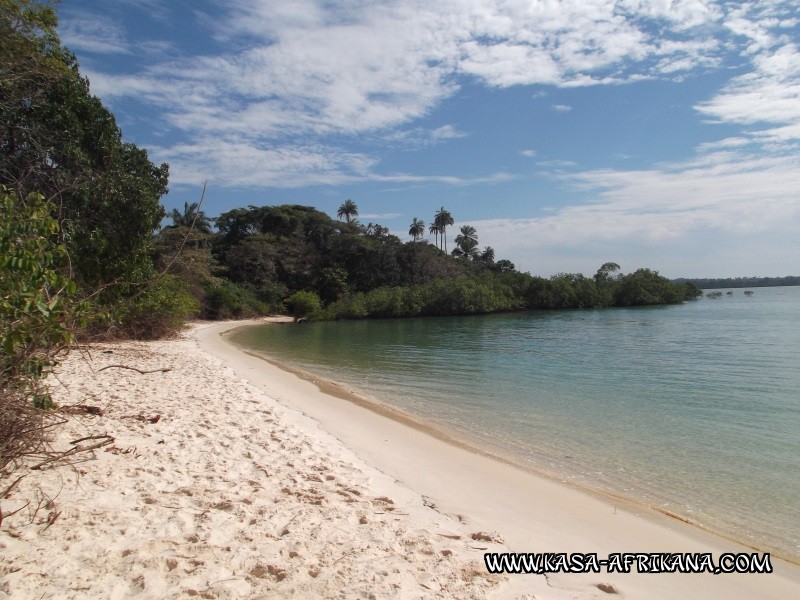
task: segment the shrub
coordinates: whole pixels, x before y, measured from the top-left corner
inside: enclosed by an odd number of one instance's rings
[[[306,291],[298,291],[293,294],[284,301],[290,315],[293,316],[295,321],[313,316],[320,311],[321,303],[319,298],[315,293]]]
[[[56,407],[42,381],[74,338],[73,331],[82,307],[75,299],[76,289],[72,281],[59,272],[59,267],[66,263],[66,250],[60,239],[60,227],[51,214],[53,207],[41,195],[33,194],[22,202],[0,185],[0,341],[3,351],[0,357],[0,483],[13,472],[19,459],[41,451],[47,444],[46,433],[56,420],[45,409]],[[13,485],[4,491],[0,485],[0,499]]]
[[[197,299],[188,292],[186,283],[169,274],[161,278],[147,283],[141,292],[132,296],[111,309],[110,318],[118,332],[124,336],[136,339],[156,339],[175,334],[190,316],[197,314],[199,307]]]
[[[246,318],[267,314],[270,308],[257,298],[253,292],[226,279],[219,279],[215,278],[207,283],[202,313],[204,317],[214,319],[223,319]]]

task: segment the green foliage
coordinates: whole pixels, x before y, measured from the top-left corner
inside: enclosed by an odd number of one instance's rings
[[[59,241],[60,230],[57,220],[51,216],[52,207],[41,195],[32,194],[22,202],[0,185],[0,309],[3,355],[0,364],[0,390],[13,386],[33,389],[36,383],[55,362],[55,356],[73,340],[73,330],[79,307],[75,300],[76,288],[75,283],[58,272],[67,259],[66,248]]]
[[[177,228],[186,227],[204,234],[211,234],[212,224],[212,219],[208,218],[204,212],[199,209],[199,203],[191,203],[185,202],[183,213],[174,208],[169,215],[173,222],[172,227]]]
[[[679,303],[685,299],[685,286],[671,283],[668,279],[649,269],[639,269],[633,273],[620,277],[619,286],[614,293],[614,302],[616,306],[634,306]]]
[[[315,293],[307,291],[297,291],[285,300],[285,304],[290,314],[297,321],[301,319],[311,317],[318,313],[321,307],[321,303],[319,298]]]
[[[0,185],[0,343],[2,350],[0,357],[0,480],[10,476],[21,458],[41,451],[45,446],[47,428],[56,423],[46,412],[57,407],[42,381],[74,338],[74,327],[83,307],[76,299],[76,284],[60,272],[67,258],[67,250],[60,241],[60,229],[57,221],[52,215],[52,207],[41,195],[32,194],[23,201]],[[4,499],[2,491],[6,486],[0,485],[0,500]]]
[[[268,305],[260,300],[253,291],[222,278],[214,278],[207,283],[202,314],[206,318],[220,319],[248,318],[267,314],[271,311]]]
[[[465,225],[460,228],[460,234],[455,239],[456,247],[453,251],[453,256],[475,260],[479,258],[480,254],[478,250],[478,239],[476,229],[469,225]]]
[[[592,278],[579,274],[559,274],[549,279],[518,273],[510,260],[495,261],[494,249],[488,247],[481,253],[477,247],[477,231],[471,226],[462,226],[451,257],[430,243],[402,242],[385,228],[376,224],[340,223],[310,207],[288,206],[240,208],[221,215],[217,221],[220,233],[214,238],[213,251],[233,281],[245,287],[281,286],[290,293],[312,290],[326,305],[316,316],[327,319],[472,314],[507,310],[588,308],[674,302],[693,296],[687,286],[674,286],[656,273],[644,270],[625,276],[618,274],[619,265],[612,262],[604,263]],[[453,218],[443,207],[437,214],[436,232],[443,233]],[[411,235],[424,233],[422,223],[418,219],[412,225]]]
[[[175,334],[190,316],[196,315],[199,309],[199,302],[188,290],[185,282],[171,275],[166,275],[158,279],[152,280],[142,287],[138,293],[114,305],[110,310],[110,319],[119,334],[136,339],[156,339]]]
[[[534,309],[554,309],[595,308],[615,306],[633,306],[678,303],[693,296],[691,290],[683,285],[671,283],[668,279],[649,269],[640,269],[630,274],[611,277],[610,273],[617,271],[620,267],[614,263],[606,263],[600,268],[592,280],[580,274],[558,274],[548,280],[538,277],[532,278],[526,295],[528,307]]]
[[[88,81],[80,76],[76,58],[61,46],[56,31],[55,13],[49,3],[3,0],[0,4],[0,112],[0,183],[15,189],[21,198],[38,191],[53,202],[53,213],[60,223],[65,247],[71,257],[72,275],[78,284],[106,306],[134,292],[134,286],[153,276],[148,247],[151,232],[159,225],[164,213],[159,200],[166,191],[168,170],[166,165],[153,166],[144,150],[123,141],[113,115],[90,93]]]
[[[341,219],[344,217],[347,223],[351,223],[354,218],[358,216],[358,209],[356,204],[350,199],[348,199],[340,206],[337,212],[337,217]]]
[[[520,301],[511,284],[490,273],[486,273],[482,275],[449,280],[435,280],[421,285],[378,288],[365,293],[353,294],[329,305],[321,314],[322,318],[330,319],[379,318],[476,314],[514,310],[520,307]]]
[[[425,230],[425,225],[423,221],[415,217],[413,219],[409,229],[409,235],[416,241],[424,236]]]
[[[435,213],[434,223],[437,227],[438,233],[441,239],[441,246],[444,251],[447,252],[446,241],[446,227],[454,224],[454,220],[450,212],[441,206],[440,210]]]

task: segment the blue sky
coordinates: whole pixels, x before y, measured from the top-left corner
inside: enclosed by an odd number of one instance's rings
[[[404,239],[414,216],[428,223],[441,205],[451,211],[457,223],[476,226],[480,241],[531,274],[593,273],[602,262],[616,260],[625,273],[646,265],[670,277],[800,274],[800,7],[799,1],[619,0],[251,0],[243,3],[220,0],[62,0],[59,7],[61,40],[75,52],[92,89],[115,114],[126,138],[149,150],[152,160],[170,163],[170,193],[163,199],[167,210],[198,200],[204,180],[209,182],[203,208],[211,216],[239,206],[291,203],[310,204],[332,215],[345,198],[357,202],[361,222],[378,221]]]

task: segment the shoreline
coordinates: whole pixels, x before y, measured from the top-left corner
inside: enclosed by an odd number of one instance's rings
[[[441,494],[441,488],[406,465],[398,466],[391,456],[381,451],[376,436],[366,442],[359,440],[352,426],[347,426],[343,417],[331,414],[338,410],[360,423],[358,430],[369,431],[382,421],[395,421],[395,427],[384,423],[378,429],[389,428],[397,437],[391,441],[399,446],[405,429],[414,440],[405,444],[404,451],[408,453],[421,437],[431,439],[439,454],[435,455],[441,471],[453,470],[452,455],[462,453],[455,462],[461,467],[473,457],[480,463],[484,473],[492,471],[492,463],[503,473],[500,479],[518,484],[511,496],[531,487],[558,497],[574,508],[590,508],[593,516],[588,519],[578,511],[595,537],[615,539],[624,542],[607,551],[697,552],[710,550],[716,558],[721,552],[746,552],[758,549],[706,529],[678,515],[600,490],[583,487],[475,447],[397,410],[360,396],[339,384],[259,354],[238,348],[223,338],[237,328],[266,322],[250,321],[220,326],[197,332],[198,344],[225,360],[237,362],[236,356],[248,358],[248,367],[237,372],[245,378],[257,369],[252,360],[299,379],[316,389],[314,400],[284,397],[289,404],[315,419],[323,429],[332,433],[362,456],[366,454],[373,463],[424,495],[439,501],[442,507],[457,514],[459,509],[483,525],[496,525],[512,552],[557,551],[563,544],[534,548],[519,531],[519,519],[525,516],[524,502],[509,512],[507,505],[501,511],[486,508],[487,500],[477,493],[461,502],[451,494]],[[771,575],[710,575],[650,574],[645,578],[640,574],[604,575],[623,593],[648,591],[646,597],[653,597],[653,579],[661,579],[665,594],[680,591],[690,595],[699,592],[696,585],[685,586],[687,577],[695,583],[704,580],[703,593],[728,597],[784,597],[800,591],[800,571],[794,563],[772,556],[775,572]],[[556,574],[548,577],[550,584],[565,589],[589,591],[583,582],[591,577]],[[626,516],[632,528],[646,527],[646,535],[628,535],[606,522],[603,512]],[[599,551],[596,544],[569,547],[573,551]],[[211,341],[214,335],[229,348],[227,352]],[[325,405],[325,396],[335,399],[335,409]],[[753,588],[747,591],[742,590],[745,580],[752,582]],[[776,583],[774,596],[770,596],[770,582]],[[548,513],[564,513],[550,505]],[[517,529],[517,533],[503,531],[503,518],[507,529]],[[253,382],[268,389],[264,381]],[[575,528],[562,520],[567,529]],[[533,520],[541,525],[541,518]]]
[[[267,354],[236,345],[228,339],[236,331],[268,322],[255,321],[251,324],[238,325],[219,333],[221,338],[241,352],[263,361],[314,385],[324,394],[330,395],[352,403],[362,408],[438,439],[445,443],[504,464],[530,474],[590,495],[616,506],[621,505],[630,512],[643,511],[655,513],[652,517],[662,516],[689,526],[695,530],[719,538],[720,542],[732,543],[757,552],[766,553],[792,566],[800,567],[800,561],[775,553],[775,550],[751,544],[746,541],[707,527],[691,518],[654,505],[645,500],[618,494],[598,486],[563,478],[557,473],[543,468],[532,462],[524,462],[493,448],[487,449],[470,440],[459,438],[456,432],[451,432],[440,425],[427,422],[421,418],[350,389],[347,384],[311,372]],[[289,321],[279,323],[290,325]]]

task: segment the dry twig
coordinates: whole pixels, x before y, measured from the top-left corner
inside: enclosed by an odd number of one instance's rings
[[[113,364],[115,365],[108,365],[99,369],[98,368],[98,372],[111,368],[120,368],[132,370],[136,371],[141,374],[148,374],[158,372],[168,372],[172,370],[171,368],[162,368],[150,370],[142,370],[134,367],[123,365]]]

